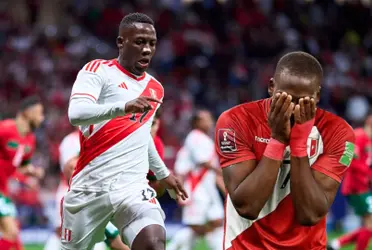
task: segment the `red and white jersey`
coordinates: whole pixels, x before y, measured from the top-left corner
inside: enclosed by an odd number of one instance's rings
[[[175,169],[177,173],[184,175],[186,174],[186,187],[190,188],[189,192],[192,193],[199,184],[206,186],[215,185],[216,181],[215,172],[206,168],[199,167],[199,165],[207,162],[211,163],[214,167],[218,168],[219,166],[218,157],[216,153],[213,139],[203,132],[195,129],[190,132],[187,136],[185,140],[184,144],[179,154],[177,154]]]
[[[147,96],[163,100],[164,90],[162,86],[154,77],[146,73],[138,77],[131,74],[120,65],[114,58],[113,60],[94,60],[85,65],[80,71],[72,89],[69,110],[69,117],[71,122],[80,125],[80,155],[77,165],[73,174],[70,189],[75,190],[81,190],[98,191],[119,189],[142,183],[147,183],[146,176],[149,170],[148,144],[151,139],[150,131],[153,117],[160,104],[152,102],[152,109],[142,114],[125,114],[124,111],[126,103],[140,96]],[[79,124],[75,121],[80,119]]]
[[[256,220],[249,220],[242,217],[237,212],[229,195],[227,197],[226,205],[224,249],[228,250],[259,249],[275,250],[280,249],[324,250],[326,246],[326,219],[324,218],[316,225],[309,227],[300,225],[295,217],[289,177],[290,165],[290,148],[287,147],[283,156],[283,160],[272,195],[265,204]],[[219,117],[216,128],[216,150],[219,155],[221,167],[225,168],[244,161],[251,160],[260,161],[270,139],[271,131],[268,125],[268,114],[271,102],[270,98],[237,106],[225,112]],[[307,141],[307,152],[311,168],[341,183],[341,181],[352,160],[355,140],[352,128],[343,120],[335,115],[318,108],[316,112],[315,123]]]

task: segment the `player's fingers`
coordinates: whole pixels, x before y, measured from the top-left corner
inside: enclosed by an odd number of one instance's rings
[[[139,103],[144,107],[144,111],[143,112],[147,111],[148,110],[152,109],[152,107],[150,103],[145,100],[138,100],[138,104]]]
[[[276,105],[276,103],[279,97],[280,97],[280,93],[277,93],[273,96],[270,109],[270,113],[274,113]]]
[[[310,102],[311,114],[311,118],[315,117],[316,109],[315,99],[313,98],[311,98]]]
[[[278,116],[278,115],[280,112],[285,100],[286,100],[287,96],[288,96],[286,92],[282,92],[277,100],[276,104],[275,105],[275,109],[273,113],[273,115]]]
[[[311,119],[311,108],[310,97],[306,97],[304,98],[305,114],[305,120],[307,121]]]
[[[304,100],[305,99],[301,98],[299,100],[299,104],[298,102],[300,109],[300,117],[303,119],[305,119],[305,111]]]
[[[148,101],[154,102],[162,104],[162,101],[157,99],[158,98],[148,97],[144,97],[145,100]]]
[[[280,111],[280,113],[285,114],[290,105],[292,100],[292,96],[291,95],[287,95],[286,99],[285,99]]]
[[[139,113],[143,113],[145,110],[145,106],[142,104],[137,102],[134,106],[134,111],[132,112]]]
[[[290,106],[286,108],[288,109],[286,110],[284,115],[286,119],[290,119],[291,116],[294,110],[295,105],[292,101],[289,105]]]
[[[301,111],[300,104],[296,104],[294,108],[294,114],[295,122],[299,124],[303,123],[301,121]]]

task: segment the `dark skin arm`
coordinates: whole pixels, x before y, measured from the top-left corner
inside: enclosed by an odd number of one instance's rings
[[[260,212],[272,193],[277,177],[281,162],[269,159],[270,158],[263,157],[257,165],[255,160],[246,161],[227,167],[223,168],[223,172],[224,182],[235,208],[241,217],[251,220],[253,220],[257,218]]]
[[[291,191],[295,213],[297,221],[302,225],[307,226],[311,226],[317,224],[327,213],[335,198],[339,185],[339,183],[333,179],[325,175],[310,168],[308,157],[304,157],[300,158],[296,157],[291,157],[291,168],[290,175]]]
[[[271,195],[276,182],[279,169],[281,165],[281,161],[271,159],[264,156],[258,163],[254,160],[245,161],[228,167],[223,168],[223,174],[225,185],[233,203],[239,215],[250,220],[256,219],[265,204]],[[272,137],[284,143],[285,143],[289,140],[290,128],[290,123],[289,118],[293,110],[292,97],[284,93],[280,94],[277,94],[273,99],[269,116],[269,124],[272,130]]]
[[[291,168],[290,175],[291,191],[295,213],[297,220],[301,225],[310,226],[317,224],[327,213],[334,200],[339,187],[339,183],[333,179],[321,173],[311,169],[310,166],[308,157],[297,157],[291,156]],[[315,103],[314,99],[307,97],[299,99],[299,105],[296,105],[294,114],[296,123],[301,124],[312,119],[315,115]]]

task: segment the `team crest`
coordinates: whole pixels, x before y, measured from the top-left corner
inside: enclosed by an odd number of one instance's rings
[[[310,140],[309,147],[309,153],[308,157],[311,158],[312,158],[317,155],[318,149],[318,141],[319,143],[318,139],[310,138],[308,139]]]

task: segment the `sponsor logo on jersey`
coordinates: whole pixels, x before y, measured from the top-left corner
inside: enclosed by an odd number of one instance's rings
[[[264,143],[268,144],[270,140],[270,139],[260,137],[256,136],[255,137],[255,141],[262,143]]]
[[[235,139],[235,131],[231,129],[219,129],[218,132],[218,139],[219,145],[221,152],[225,153],[229,153],[237,151],[237,147]]]
[[[354,152],[355,146],[353,143],[346,141],[345,144],[345,148],[343,153],[341,157],[340,158],[339,163],[347,167],[349,167],[352,161],[354,156]]]

